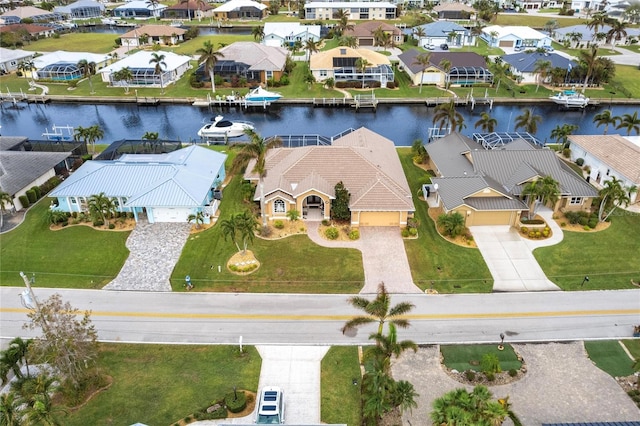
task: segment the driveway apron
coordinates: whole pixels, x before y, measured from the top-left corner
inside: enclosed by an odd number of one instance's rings
[[[560,290],[555,284],[548,279],[532,254],[531,249],[515,230],[507,226],[472,226],[470,229],[477,245],[494,279],[493,291],[549,291]]]
[[[162,291],[171,291],[170,277],[179,258],[190,231],[191,225],[186,223],[138,223],[127,240],[126,245],[130,253],[123,267],[117,277],[103,288],[106,290]]]

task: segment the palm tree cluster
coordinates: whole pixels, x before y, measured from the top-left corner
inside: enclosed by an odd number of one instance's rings
[[[353,307],[363,310],[366,315],[355,317],[345,323],[342,330],[343,334],[351,332],[361,326],[374,323],[378,324],[377,331],[370,334],[369,339],[375,341],[375,345],[367,350],[364,355],[365,367],[366,372],[363,378],[362,385],[363,411],[364,425],[378,425],[384,415],[396,409],[402,412],[417,407],[415,399],[419,396],[410,382],[402,380],[398,381],[394,380],[391,373],[391,361],[392,357],[398,358],[407,349],[417,350],[417,346],[412,340],[397,341],[397,327],[406,328],[410,326],[409,321],[403,316],[410,312],[415,306],[408,302],[403,302],[391,307],[391,299],[383,282],[379,284],[376,298],[371,300],[358,296],[351,297],[348,301]],[[384,335],[385,323],[388,323],[388,333]]]
[[[104,137],[104,130],[98,125],[93,125],[87,128],[80,126],[74,129],[74,139],[77,141],[82,141],[85,143],[91,144],[92,148],[92,154],[95,154],[95,145],[96,141]]]
[[[594,116],[593,122],[599,127],[603,125],[605,126],[603,134],[607,135],[609,125],[615,126],[615,129],[625,129],[628,135],[635,131],[637,135],[640,134],[640,118],[637,111],[632,114],[628,113],[621,116],[614,116],[611,110],[607,109]]]
[[[453,98],[450,102],[441,104],[436,107],[434,111],[433,123],[437,125],[439,129],[445,128],[449,128],[449,132],[454,131],[460,131],[467,126],[464,123],[464,116],[456,110]]]
[[[437,225],[443,230],[445,234],[453,238],[463,234],[466,229],[464,216],[458,212],[450,212],[452,213],[443,214],[439,215],[437,219]]]
[[[489,390],[484,386],[477,386],[470,392],[463,388],[459,388],[447,393],[433,402],[433,410],[431,413],[432,424],[436,426],[445,425],[471,425],[482,426],[501,425],[508,418],[512,421],[515,426],[521,426],[522,423],[511,409],[511,405],[508,401],[508,397],[500,400],[492,400],[493,396]]]
[[[90,87],[90,94],[95,94],[94,93],[91,76],[96,74],[97,66],[95,62],[86,60],[87,59],[81,59],[77,64],[77,68],[83,73],[83,77],[88,79]]]
[[[221,228],[225,241],[229,238],[236,246],[239,252],[246,253],[249,242],[253,242],[255,235],[256,221],[253,215],[247,209],[242,213],[232,215],[227,219],[221,221]],[[240,242],[242,242],[242,247],[240,246]]]
[[[125,93],[129,93],[129,82],[133,80],[133,73],[129,67],[125,67],[113,73],[112,74],[112,79],[117,82],[124,81]]]
[[[214,72],[215,66],[219,58],[225,57],[223,53],[215,49],[213,43],[209,41],[204,42],[204,46],[196,50],[196,54],[200,55],[198,59],[198,64],[203,64],[204,71],[209,74],[212,90],[215,94],[215,87]]]
[[[107,197],[104,192],[100,193],[89,197],[88,202],[89,211],[95,224],[98,221],[104,222],[105,226],[109,227],[109,221],[114,215],[117,210],[116,202],[114,198]]]
[[[553,207],[560,197],[560,184],[550,176],[545,176],[545,177],[537,179],[526,184],[522,192],[523,195],[527,196],[528,203],[530,207],[528,215],[529,220],[534,219],[540,206],[549,204]]]
[[[599,191],[600,203],[598,211],[598,218],[600,222],[606,221],[615,210],[617,208],[621,206],[628,206],[630,199],[630,195],[638,191],[637,186],[623,187],[622,181],[613,176],[609,180],[605,181],[603,188]]]

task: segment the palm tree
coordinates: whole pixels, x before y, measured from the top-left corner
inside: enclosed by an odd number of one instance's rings
[[[249,211],[245,210],[244,212],[233,215],[228,219],[221,221],[221,228],[225,241],[230,238],[240,252],[246,253],[249,242],[253,242],[255,235],[255,226],[256,224],[255,219]],[[239,233],[243,243],[243,247],[241,248],[238,242],[238,235]]]
[[[623,114],[620,118],[620,124],[615,129],[619,129],[623,128],[627,130],[627,135],[631,135],[631,132],[634,131],[640,135],[640,119],[638,116],[638,111],[636,111],[632,114]]]
[[[424,53],[418,54],[413,64],[422,66],[421,67],[421,73],[420,88],[419,92],[421,95],[421,92],[423,84],[423,80],[424,74],[426,70],[430,65],[430,59],[432,54],[431,52],[428,52]]]
[[[582,39],[582,34],[579,32],[570,32],[566,34],[566,36],[569,40],[571,42],[575,43],[575,47],[577,47],[579,43]]]
[[[395,356],[396,360],[405,350],[412,349],[415,353],[418,348],[417,344],[411,340],[397,341],[397,331],[396,326],[390,322],[388,335],[372,333],[368,339],[376,341],[376,345],[368,349],[367,350],[364,355],[365,360],[373,358],[377,359],[385,372],[390,375],[391,369],[391,358]]]
[[[158,19],[157,10],[158,6],[159,8],[160,2],[159,0],[146,0],[145,2],[147,6],[151,7],[153,11],[153,15],[154,15],[156,22]]]
[[[366,58],[360,57],[355,62],[355,66],[358,71],[361,75],[362,79],[362,87],[364,90],[365,84],[365,74],[366,70],[371,64]]]
[[[12,206],[12,208],[16,208],[14,203],[13,198],[9,193],[2,191],[0,191],[0,230],[3,226],[4,216],[6,214],[7,208],[6,210],[6,205],[8,204]]]
[[[445,74],[445,89],[448,89],[450,85],[450,78],[449,73],[451,69],[452,65],[451,61],[448,59],[444,58],[439,62],[438,66],[442,69]]]
[[[461,213],[457,212],[453,212],[446,214],[441,214],[437,219],[437,225],[443,229],[445,234],[453,238],[454,238],[463,233],[465,229],[465,218]]]
[[[439,130],[446,126],[450,127],[450,131],[459,131],[466,127],[464,123],[464,117],[456,110],[453,98],[450,102],[441,104],[436,107],[434,111],[433,124],[438,123]]]
[[[515,129],[523,128],[527,132],[533,134],[537,132],[537,127],[538,123],[542,121],[542,116],[534,114],[534,110],[531,108],[524,108],[521,115],[517,116],[515,122]]]
[[[307,52],[308,57],[307,59],[310,64],[310,58],[313,53],[317,53],[319,50],[319,43],[316,41],[310,38],[308,38],[305,42],[305,49]]]
[[[522,193],[523,195],[527,196],[529,207],[530,205],[528,216],[530,220],[535,218],[538,209],[540,205],[546,205],[550,203],[553,209],[560,196],[560,190],[559,183],[550,176],[544,176],[546,177],[536,179],[524,186]]]
[[[426,36],[426,32],[424,28],[425,27],[420,26],[413,28],[413,36],[417,39],[418,43],[419,46],[420,44],[420,40]]]
[[[223,53],[215,50],[214,45],[210,41],[206,41],[203,47],[196,50],[196,54],[199,54],[198,63],[203,64],[205,72],[209,74],[210,79],[212,88],[212,92],[215,93],[214,69],[218,59],[224,57]]]
[[[198,212],[194,214],[190,214],[187,219],[188,224],[189,223],[194,222],[196,226],[196,229],[200,229],[200,225],[204,222],[204,214],[202,211],[198,211]]]
[[[476,386],[472,392],[468,392],[465,388],[460,388],[447,393],[433,402],[433,410],[430,415],[433,425],[501,425],[507,417],[511,417],[506,407],[498,401],[492,400],[492,394],[485,386]],[[512,418],[514,424],[518,425],[521,423],[516,419]]]
[[[20,409],[21,401],[16,396],[15,392],[8,392],[0,395],[0,425],[5,426],[21,426],[24,424],[23,419],[23,415]]]
[[[257,42],[261,42],[264,38],[265,35],[264,30],[264,26],[260,25],[253,27],[251,34]]]
[[[234,147],[241,147],[232,165],[232,170],[237,172],[245,168],[251,159],[256,160],[252,172],[257,174],[259,180],[258,184],[260,192],[260,205],[263,227],[267,227],[264,188],[264,179],[267,175],[266,162],[267,153],[270,149],[281,146],[282,142],[279,138],[270,139],[267,143],[254,129],[246,129],[245,134],[250,138],[250,142],[231,146]]]
[[[536,81],[537,81],[536,91],[537,93],[541,82],[544,84],[547,78],[552,67],[551,61],[547,60],[542,60],[540,59],[535,62],[534,74],[535,72],[537,75]]]
[[[27,376],[30,376],[29,370],[28,355],[29,346],[33,342],[29,339],[25,340],[19,337],[15,337],[9,344],[9,348],[4,352],[9,356],[9,358],[17,361],[18,364],[24,362],[27,372]]]
[[[341,36],[338,40],[338,45],[352,48],[356,48],[358,44],[357,39],[353,36]]]
[[[484,31],[482,31],[485,26],[481,21],[476,21],[476,23],[470,30],[473,37],[474,35],[474,44],[476,48],[478,45],[478,41],[483,32]]]
[[[597,63],[598,56],[598,50],[597,46],[592,46],[590,52],[580,51],[581,61],[586,67],[587,71],[585,77],[582,89],[582,93],[584,93],[586,89],[589,79]]]
[[[605,181],[603,187],[599,192],[599,196],[601,200],[598,212],[598,218],[600,222],[606,221],[615,209],[623,205],[626,206],[630,203],[630,194],[637,191],[637,187],[622,187],[622,181],[613,176],[609,180]]]
[[[98,125],[93,125],[86,129],[85,128],[86,134],[86,140],[92,147],[92,154],[95,154],[95,145],[96,141],[104,137],[104,130]]]
[[[626,28],[627,24],[618,19],[614,19],[609,22],[611,29],[607,33],[607,42],[614,46],[616,41],[620,41],[622,38],[627,36]]]
[[[113,214],[116,210],[116,206],[113,199],[106,196],[104,192],[89,197],[88,202],[89,210],[94,217],[95,218],[100,218],[104,223],[107,228],[109,227],[109,220]]]
[[[383,44],[383,40],[386,34],[387,34],[382,27],[382,25],[379,25],[375,30],[371,32],[373,36],[374,40],[374,44],[377,46],[382,46]]]
[[[351,30],[354,28],[354,25],[348,23],[350,12],[348,9],[339,9],[336,14],[336,19],[339,21],[336,25],[335,29],[339,35],[343,35],[344,31]]]
[[[79,126],[74,129],[74,140],[77,141],[82,141],[86,144],[87,143],[88,135],[88,128],[84,128],[83,126]]]
[[[386,289],[384,283],[380,283],[378,287],[377,295],[375,299],[371,301],[362,297],[356,296],[349,298],[348,301],[353,307],[363,310],[366,314],[365,316],[357,316],[346,322],[342,329],[342,334],[355,329],[362,325],[378,322],[377,334],[380,335],[384,332],[384,324],[388,321],[395,326],[402,328],[406,328],[410,325],[408,320],[402,317],[404,315],[410,312],[414,305],[408,302],[403,302],[391,307],[391,298]]]
[[[95,93],[93,89],[91,76],[96,74],[96,63],[92,61],[88,61],[85,59],[81,59],[77,64],[77,68],[82,71],[84,78],[88,78],[89,83],[90,87],[90,95]]]
[[[401,414],[402,414],[408,410],[411,414],[413,408],[417,408],[417,404],[416,399],[420,396],[415,390],[414,386],[410,382],[402,380],[395,383],[392,392],[392,396],[393,402],[395,406],[399,407]]]
[[[599,127],[603,124],[605,127],[603,135],[607,135],[609,125],[616,125],[621,118],[617,116],[613,116],[611,109],[607,109],[598,114],[594,116],[593,122]]]
[[[24,59],[26,60],[21,60],[17,65],[17,70],[21,72],[26,75],[27,72],[31,72],[31,79],[33,83],[35,81],[34,72],[36,69],[34,61],[29,59]]]
[[[479,127],[485,132],[491,133],[495,131],[495,127],[497,126],[497,119],[491,117],[489,113],[483,111],[480,118],[474,125],[475,127]]]
[[[598,33],[598,30],[608,24],[608,17],[604,12],[600,12],[593,15],[591,20],[586,24],[587,28],[593,30],[594,36]]]
[[[558,144],[562,144],[563,148],[568,147],[568,138],[574,131],[578,129],[579,126],[574,124],[563,124],[562,126],[558,125],[551,131],[550,137],[555,140]]]
[[[163,72],[167,65],[165,61],[165,55],[156,52],[152,52],[152,57],[149,61],[149,65],[150,64],[154,65],[154,73],[160,76],[160,80],[161,90],[161,94],[164,94],[163,78],[162,76]]]
[[[114,81],[124,81],[125,83],[124,87],[125,91],[125,94],[129,93],[129,82],[134,79],[133,78],[133,74],[130,68],[129,67],[125,67],[115,72],[112,75]]]

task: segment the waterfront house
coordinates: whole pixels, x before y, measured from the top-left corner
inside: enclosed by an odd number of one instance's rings
[[[32,6],[22,6],[5,12],[0,15],[0,20],[5,25],[20,23],[24,19],[29,19],[35,22],[43,22],[56,21],[62,19],[59,14],[50,12],[46,10],[37,8]]]
[[[268,15],[268,9],[265,4],[251,0],[229,0],[213,10],[213,14],[214,18],[219,20],[246,19],[260,20],[264,18]]]
[[[28,34],[30,40],[36,40],[42,38],[50,37],[55,34],[55,30],[53,27],[36,24],[28,24],[16,23],[18,24],[0,25],[0,33],[24,33]]]
[[[471,34],[470,30],[452,21],[438,21],[427,24],[425,24],[406,30],[409,34],[413,35],[416,29],[421,27],[425,35],[418,40],[419,45],[424,48],[430,46],[437,47],[443,44],[447,44],[451,47],[470,46],[474,45],[476,40],[475,36]]]
[[[268,151],[266,159],[266,176],[263,180],[267,220],[287,220],[287,211],[295,209],[305,217],[331,219],[331,201],[335,199],[335,186],[341,181],[350,194],[349,207],[351,214],[350,226],[405,226],[415,210],[410,189],[405,176],[393,141],[363,127],[346,134],[332,141],[331,145],[307,146],[292,148],[275,148]],[[258,182],[258,176],[252,171],[256,160],[252,160],[247,167],[244,178],[254,183]],[[260,191],[256,190],[254,201],[260,201]]]
[[[164,222],[186,222],[189,215],[202,212],[206,223],[217,211],[219,203],[214,194],[224,180],[226,155],[194,144],[169,153],[157,154],[128,154],[111,161],[90,161],[86,162],[50,193],[50,197],[57,199],[53,208],[67,212],[87,212],[89,197],[102,193],[114,200],[117,211],[133,213],[136,221],[147,219],[149,223]]]
[[[465,20],[474,19],[476,14],[476,10],[472,7],[460,2],[442,2],[437,5],[433,7],[433,11],[437,13],[438,19],[443,20]]]
[[[617,134],[612,135],[570,135],[569,140],[571,148],[571,160],[575,162],[581,159],[588,174],[587,180],[599,186],[603,186],[606,181],[610,180],[614,177],[621,181],[622,187],[633,187],[640,188],[640,136],[624,137]],[[632,204],[638,201],[638,192],[628,194]]]
[[[200,19],[212,16],[213,7],[207,3],[196,0],[188,0],[184,2],[179,2],[162,10],[161,13],[161,17],[165,19],[183,19],[190,20],[195,18]]]
[[[96,71],[105,66],[110,59],[109,55],[84,52],[54,51],[42,55],[33,59],[35,71],[26,73],[37,80],[42,79],[58,81],[67,81],[81,78],[83,74],[82,70],[77,65],[81,60],[85,60],[89,63],[96,63]]]
[[[487,42],[490,47],[498,47],[503,49],[511,49],[518,50],[542,48],[546,46],[551,46],[552,41],[550,36],[526,26],[505,26],[493,25],[483,28],[481,37]]]
[[[411,49],[398,55],[399,65],[409,76],[414,85],[435,85],[443,87],[447,84],[461,86],[465,86],[479,84],[487,84],[493,82],[493,74],[489,71],[485,58],[473,52],[434,52],[430,53],[430,63],[425,68],[416,62],[418,55],[422,53],[416,49]],[[443,67],[443,60],[449,61],[450,66],[449,72]]]
[[[493,225],[516,225],[524,212],[529,210],[523,190],[528,183],[549,175],[559,183],[561,195],[552,210],[588,210],[597,192],[585,179],[578,175],[549,149],[537,147],[522,139],[514,141],[497,149],[485,149],[482,145],[459,133],[454,132],[425,146],[429,155],[429,168],[435,171],[437,177],[432,178],[431,192],[444,213],[457,212],[465,216],[466,226]]]
[[[69,4],[55,7],[53,11],[68,20],[79,19],[88,19],[101,17],[105,10],[105,6],[99,2],[91,0],[80,0]]]
[[[179,55],[172,52],[162,51],[153,52],[149,51],[139,51],[99,70],[97,74],[101,74],[103,82],[107,82],[114,86],[125,84],[125,82],[118,81],[114,78],[114,74],[124,68],[129,68],[132,72],[133,76],[132,80],[126,82],[127,86],[154,87],[162,87],[174,83],[180,79],[185,72],[191,68],[190,62],[192,57],[184,55]],[[164,63],[166,64],[161,73],[156,73],[155,65],[150,62],[153,58],[154,53],[160,55],[164,55]]]
[[[374,46],[378,45],[378,41],[375,38],[375,34],[380,28],[385,34],[389,34],[390,38],[394,45],[398,45],[404,43],[404,36],[401,30],[397,27],[383,22],[370,21],[355,25],[352,29],[345,30],[343,35],[353,37],[356,39],[357,45],[358,47],[369,46]]]
[[[112,13],[114,17],[125,18],[143,18],[160,17],[162,13],[168,6],[163,4],[157,4],[153,5],[146,1],[142,0],[135,0],[123,4],[113,9]]]
[[[601,45],[606,43],[607,33],[613,28],[609,25],[601,26],[596,34],[592,28],[589,28],[584,24],[567,27],[558,28],[554,30],[554,37],[558,42],[566,44],[573,47],[582,45],[595,44]],[[631,40],[640,38],[640,29],[636,28],[625,28],[626,35],[620,34],[620,39],[615,41],[616,45],[629,43]]]
[[[321,38],[321,25],[303,25],[297,22],[266,22],[264,25],[264,36],[261,42],[263,45],[278,47],[293,46],[296,41],[300,41],[304,46],[306,41],[311,40],[315,42],[319,42]]]
[[[145,45],[157,44],[170,45],[174,45],[184,41],[184,35],[187,31],[182,28],[175,27],[164,25],[145,25],[121,35],[122,46],[131,47],[137,47]]]
[[[573,68],[577,67],[578,63],[558,54],[551,52],[541,52],[535,51],[533,52],[520,52],[501,56],[503,62],[509,64],[510,70],[514,77],[519,78],[522,83],[537,83],[539,73],[537,68],[539,61],[548,61],[550,64],[550,69],[559,68],[565,70],[567,74]],[[547,76],[545,82],[551,80],[551,76]]]
[[[17,70],[18,64],[22,61],[28,61],[33,59],[37,53],[37,52],[26,51],[18,49],[8,49],[0,46],[0,71],[3,73],[9,73]]]
[[[305,12],[304,20],[322,20],[337,19],[338,12],[345,9],[349,14],[349,19],[354,20],[383,20],[396,19],[397,15],[397,6],[389,2],[370,2],[362,1],[346,2],[340,1],[336,2],[317,1],[304,4]]]
[[[340,46],[333,49],[317,53],[311,56],[310,61],[310,70],[317,81],[324,81],[329,78],[333,78],[336,83],[343,82],[379,82],[381,87],[386,87],[388,81],[395,81],[394,73],[389,58],[383,54],[367,49],[355,49],[344,46]],[[369,65],[363,70],[358,68],[358,59],[365,61]]]

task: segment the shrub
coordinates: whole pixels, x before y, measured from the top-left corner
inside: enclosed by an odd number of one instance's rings
[[[485,374],[486,379],[490,382],[493,382],[495,379],[495,374],[490,372],[486,373]]]
[[[564,148],[562,152],[564,157],[569,159],[571,152],[570,148]]]
[[[323,219],[321,223],[322,223],[323,226],[328,226],[330,225],[330,221],[327,219]]]
[[[30,189],[35,192],[36,198],[36,199],[40,199],[42,195],[41,190],[39,186],[34,186]]]
[[[475,379],[476,374],[475,371],[471,370],[466,370],[464,373],[465,376],[467,380],[472,381],[476,380]]]
[[[402,228],[401,232],[401,236],[404,238],[408,238],[410,234],[409,231],[409,229],[405,227],[406,228]]]
[[[500,363],[498,357],[494,354],[487,353],[482,356],[481,365],[481,369],[483,373],[500,373],[501,371]]]
[[[299,211],[295,209],[292,209],[287,211],[286,215],[290,221],[294,221],[298,220],[300,216],[300,212]]]
[[[328,239],[333,240],[337,239],[339,235],[339,231],[336,227],[332,226],[325,230],[325,235]]]
[[[594,229],[595,229],[598,223],[597,219],[589,219],[588,224],[587,224],[589,228]]]
[[[30,203],[30,204],[34,204],[37,200],[36,193],[31,189],[29,190],[27,190],[26,193],[25,193]]]
[[[512,377],[516,377],[518,373],[516,369],[510,369],[509,372],[509,376]]]
[[[274,227],[277,229],[282,229],[284,228],[284,224],[282,220],[278,220],[274,221]]]
[[[110,223],[109,225],[109,229],[115,229],[115,225],[114,223]]]
[[[521,231],[523,234],[527,234],[528,233],[528,229],[527,227],[523,227],[522,226]]]
[[[531,231],[528,233],[528,237],[531,238],[535,238],[536,234],[535,231]]]
[[[567,223],[566,225],[566,222],[561,222],[560,226],[562,227],[566,227]]]
[[[542,234],[540,231],[536,231],[535,233],[535,237],[538,238],[539,238],[543,235]]]
[[[24,208],[27,208],[31,205],[30,204],[29,200],[26,195],[22,195],[18,197],[20,202]]]
[[[134,217],[134,213],[132,212],[127,212],[126,215],[128,219],[133,219]]]
[[[580,217],[578,221],[579,224],[583,226],[586,226],[588,223],[588,218],[586,217]]]
[[[104,221],[100,219],[97,219],[93,221],[93,226],[95,227],[99,227],[104,225]]]
[[[246,408],[247,404],[246,394],[242,391],[235,392],[230,392],[225,395],[225,404],[228,410],[233,413],[237,413],[242,411]]]
[[[416,228],[410,227],[412,228],[408,228],[409,233],[410,235],[416,237],[418,233],[418,229]],[[472,237],[471,238],[472,240]]]
[[[348,234],[349,239],[352,240],[357,240],[360,238],[360,234],[358,229],[352,229]]]
[[[592,229],[587,225],[584,225],[586,226],[583,226],[583,230],[588,231]]]
[[[271,234],[271,228],[267,227],[269,226],[263,226],[265,227],[261,227],[260,231],[260,235],[264,237],[269,237]]]
[[[542,232],[542,236],[546,238],[548,237],[550,233],[548,232],[550,231],[544,230]]]
[[[575,162],[578,166],[582,167],[584,163],[584,159],[582,158],[577,158]]]

